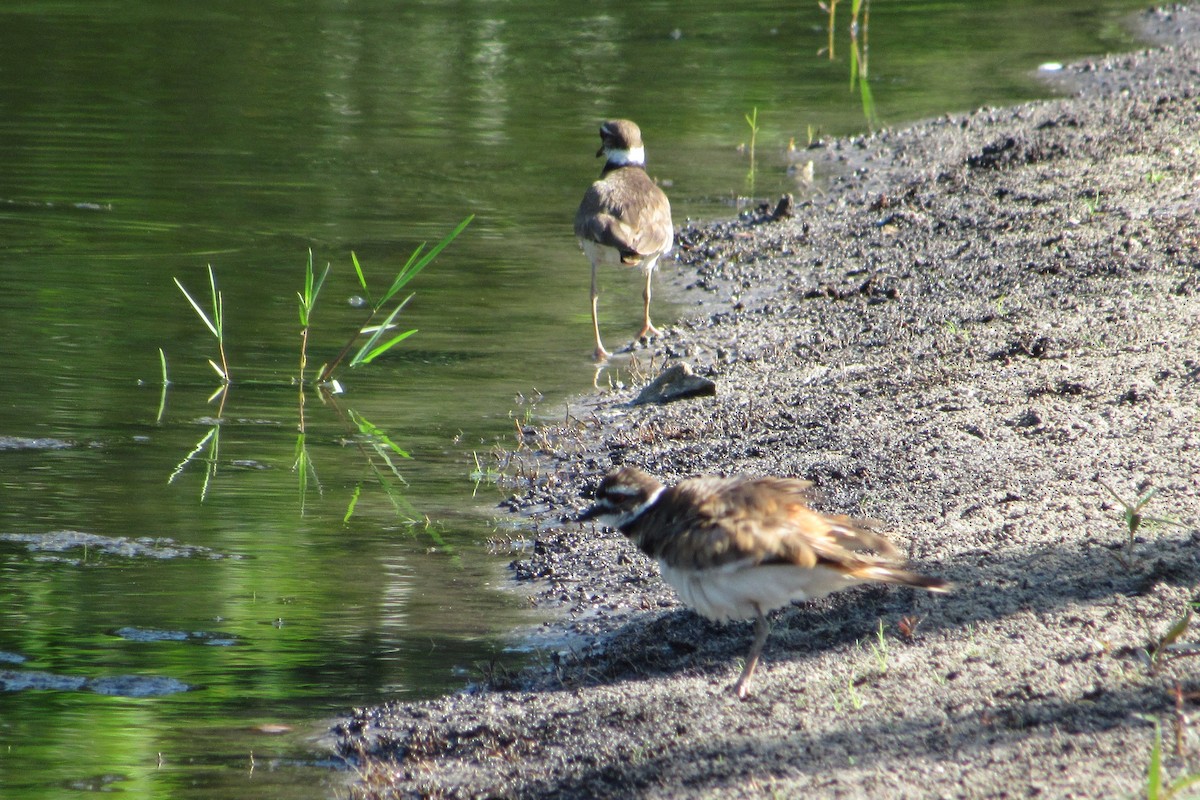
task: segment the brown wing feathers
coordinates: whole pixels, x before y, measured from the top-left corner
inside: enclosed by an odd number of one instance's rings
[[[664,252],[672,245],[673,231],[670,220],[670,206],[664,194],[639,166],[626,166],[609,172],[603,180],[593,183],[587,192],[576,216],[575,229],[577,237],[590,240],[619,250],[625,263],[635,266],[643,257]]]
[[[819,564],[857,578],[916,586],[936,591],[949,587],[943,580],[921,576],[896,567],[900,554],[893,544],[871,529],[878,523],[839,515],[823,515],[805,505],[811,495],[811,484],[800,480],[769,478],[751,481],[705,477],[687,480],[667,491],[691,502],[667,503],[656,506],[692,509],[689,513],[668,519],[665,514],[646,526],[647,531],[663,532],[662,536],[649,535],[641,544],[647,553],[657,558],[665,546],[672,546],[693,568],[706,569],[749,559],[760,563],[789,563],[808,568]]]

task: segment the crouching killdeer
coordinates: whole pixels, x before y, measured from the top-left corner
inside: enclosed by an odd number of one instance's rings
[[[900,569],[896,547],[871,529],[870,521],[820,514],[806,506],[811,483],[795,479],[694,477],[669,487],[637,468],[625,467],[607,474],[596,493],[594,504],[579,516],[580,521],[595,519],[619,529],[645,553],[658,561],[664,580],[675,589],[683,603],[710,619],[718,621],[755,619],[755,638],[734,689],[742,700],[749,695],[749,685],[770,629],[765,614],[794,602],[812,599],[861,583],[886,582],[946,593],[951,587],[946,581]]]
[[[609,120],[600,126],[602,145],[596,156],[604,155],[607,159],[600,178],[588,189],[576,214],[574,228],[580,244],[591,263],[591,308],[596,347],[595,359],[602,362],[609,354],[602,345],[597,320],[597,267],[602,264],[620,265],[628,267],[640,266],[645,276],[643,326],[637,339],[658,333],[650,319],[651,278],[658,259],[671,251],[673,240],[673,228],[669,201],[662,191],[645,172],[645,153],[640,130],[636,124],[627,120]]]

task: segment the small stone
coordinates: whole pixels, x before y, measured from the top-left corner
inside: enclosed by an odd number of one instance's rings
[[[697,397],[716,396],[716,385],[714,381],[695,374],[689,364],[681,362],[670,366],[663,370],[657,378],[645,387],[637,397],[629,404],[633,406],[652,403],[663,404],[673,401]]]

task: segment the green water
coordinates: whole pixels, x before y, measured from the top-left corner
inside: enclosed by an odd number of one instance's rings
[[[677,221],[730,215],[749,190],[745,113],[758,108],[756,196],[802,190],[787,173],[787,140],[863,130],[861,95],[849,90],[848,2],[840,7],[834,60],[818,52],[828,40],[817,3],[507,2],[132,3],[6,1],[0,12],[0,437],[50,438],[67,446],[0,450],[0,536],[74,531],[106,537],[166,539],[207,549],[188,558],[124,557],[90,549],[47,554],[0,540],[0,660],[0,670],[70,677],[157,676],[187,683],[191,691],[147,698],[57,688],[0,692],[0,793],[6,798],[69,798],[116,790],[133,797],[314,798],[333,796],[340,781],[318,739],[333,716],[356,704],[433,695],[460,686],[505,649],[512,626],[534,621],[504,586],[507,556],[490,553],[485,540],[512,524],[496,509],[502,490],[473,482],[474,458],[509,440],[513,417],[546,413],[593,381],[586,264],[570,233],[575,204],[596,173],[597,120],[619,114],[643,124],[653,174],[667,185]],[[876,115],[886,124],[1037,96],[1036,64],[1134,46],[1119,21],[1137,2],[877,2],[871,7],[868,59]],[[416,283],[404,323],[421,331],[373,366],[340,374],[347,393],[327,402],[310,389],[303,404],[307,484],[296,470],[300,413],[296,300],[308,248],[334,268],[317,308],[309,349],[313,367],[330,358],[361,319],[349,254],[355,250],[374,285],[385,283],[419,242],[438,239],[469,213],[477,219]],[[177,277],[203,298],[210,263],[221,285],[234,387],[213,402],[215,345],[170,279]],[[637,275],[603,275],[605,342],[617,347],[640,325]],[[353,420],[366,418],[412,457],[386,464]],[[125,627],[226,637],[140,642],[117,634]],[[655,320],[686,312],[685,298],[663,299]],[[162,395],[158,348],[165,350],[173,385]]]

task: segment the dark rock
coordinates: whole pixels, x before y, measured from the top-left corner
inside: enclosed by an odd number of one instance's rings
[[[664,369],[657,378],[645,387],[629,405],[660,404],[698,397],[707,397],[716,395],[716,385],[714,381],[695,374],[689,364],[680,362]]]

